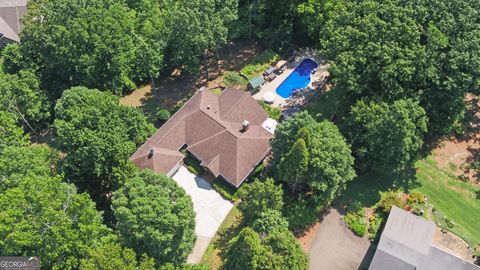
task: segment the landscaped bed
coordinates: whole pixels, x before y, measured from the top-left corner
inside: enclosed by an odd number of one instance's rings
[[[446,168],[441,170],[431,156],[416,163],[416,171],[412,171],[401,175],[395,175],[381,176],[373,174],[368,174],[357,178],[349,184],[343,194],[336,202],[341,205],[349,205],[357,203],[362,207],[369,209],[376,208],[381,200],[381,196],[380,192],[385,192],[389,190],[398,194],[399,198],[408,198],[408,195],[402,195],[405,191],[410,193],[417,192],[426,196],[427,200],[423,203],[404,201],[408,206],[403,206],[430,220],[431,220],[441,227],[456,234],[466,241],[473,248],[477,247],[480,243],[480,235],[478,232],[478,224],[480,224],[480,200],[477,199],[476,194],[477,189],[471,182],[463,182]]]

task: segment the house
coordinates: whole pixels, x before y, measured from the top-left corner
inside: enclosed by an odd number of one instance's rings
[[[164,173],[170,176],[174,174],[181,165],[184,157],[181,151],[186,150],[194,157],[199,160],[206,171],[216,177],[220,177],[237,188],[242,183],[270,151],[269,141],[273,136],[272,132],[261,126],[269,119],[267,114],[252,96],[247,92],[228,87],[219,95],[207,90],[199,91],[178,111],[143,145],[130,158],[139,168],[148,168],[156,172]]]
[[[466,261],[444,249],[432,244],[432,241],[436,227],[435,224],[394,206],[390,213],[386,224],[381,236],[376,252],[370,265],[369,270],[467,270],[479,270],[480,267]]]
[[[25,14],[27,10],[27,0],[0,0],[0,49],[4,47],[7,43],[16,42],[20,42],[20,38],[19,35],[24,26],[21,23],[21,19]]]

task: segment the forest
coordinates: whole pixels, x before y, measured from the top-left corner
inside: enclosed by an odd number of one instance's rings
[[[263,179],[247,183],[235,193],[242,200],[238,207],[243,213],[244,228],[230,241],[223,255],[222,269],[308,269],[308,256],[300,248],[294,237],[295,232],[312,224],[321,211],[332,204],[350,182],[367,173],[401,173],[414,167],[415,162],[424,157],[429,145],[443,136],[465,133],[466,104],[465,95],[480,95],[480,1],[444,0],[353,0],[88,0],[29,0],[27,14],[22,20],[21,42],[6,45],[0,53],[0,256],[40,256],[43,269],[211,269],[206,265],[186,265],[186,259],[194,244],[195,215],[190,197],[169,177],[137,169],[128,159],[156,130],[153,123],[137,108],[123,106],[118,100],[154,78],[178,68],[190,74],[199,73],[206,54],[217,52],[230,41],[253,40],[280,54],[299,46],[315,48],[330,65],[332,90],[344,93],[340,108],[329,118],[304,111],[281,122],[272,141],[272,161],[262,173]],[[472,167],[480,173],[480,155],[476,154]]]

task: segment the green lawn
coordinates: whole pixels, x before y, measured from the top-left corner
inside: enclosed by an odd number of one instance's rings
[[[342,102],[346,91],[339,89],[333,88],[326,92],[321,93],[320,95],[316,96],[310,100],[306,107],[306,109],[311,115],[315,117],[319,120],[323,120],[326,119],[331,120],[339,108],[341,108]]]
[[[436,210],[436,214],[428,217],[442,227],[453,232],[461,237],[473,247],[475,247],[480,244],[480,235],[479,231],[480,217],[480,201],[476,196],[478,189],[473,184],[461,181],[446,169],[444,170],[438,168],[435,161],[430,157],[416,163],[416,170],[411,170],[402,174],[382,176],[370,173],[357,178],[348,185],[347,188],[337,201],[341,205],[354,202],[358,202],[363,207],[373,207],[380,199],[380,192],[391,190],[397,190],[403,192],[408,192],[417,191],[427,196],[429,201]],[[443,220],[443,216],[454,222],[456,225],[452,228],[448,228]]]
[[[221,250],[224,249],[230,239],[232,239],[241,229],[240,224],[242,220],[242,213],[235,205],[226,217],[218,230],[216,234],[208,246],[202,258],[200,263],[208,265],[214,270],[219,269],[222,263],[222,260],[220,256]]]

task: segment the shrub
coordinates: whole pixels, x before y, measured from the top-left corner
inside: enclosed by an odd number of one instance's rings
[[[239,73],[230,71],[228,71],[224,73],[224,76],[223,81],[225,85],[230,86],[246,86],[247,84],[248,83],[246,79],[242,77]]]
[[[423,215],[423,211],[417,206],[415,206],[412,211],[412,213],[418,216],[422,216]]]
[[[407,203],[411,204],[414,203],[424,204],[425,202],[424,198],[422,194],[418,192],[412,192],[414,193],[410,193],[407,199]]]
[[[237,194],[237,190],[234,187],[222,180],[218,180],[218,179],[214,181],[213,185],[212,185],[214,189],[224,197],[224,198],[233,202],[237,201],[239,198]]]
[[[267,112],[269,118],[271,118],[277,121],[279,120],[281,115],[281,111],[279,108],[273,107],[272,106],[268,104],[263,101],[259,101],[259,103],[263,109]]]
[[[184,163],[189,171],[196,175],[200,175],[203,174],[204,170],[204,169],[200,164],[200,162],[193,157],[188,154],[184,160]]]
[[[259,74],[260,74],[279,59],[279,55],[271,50],[267,49],[255,58],[252,62],[252,63],[244,67],[241,71],[241,73],[245,74],[248,78],[251,78]]]
[[[289,223],[290,228],[293,229],[302,230],[307,228],[313,224],[317,221],[317,216],[318,212],[315,205],[304,199],[300,199],[297,201],[292,201],[284,208],[285,210],[284,214],[287,219]]]
[[[364,215],[363,210],[356,213],[347,212],[346,216],[344,218],[348,228],[353,231],[354,234],[358,236],[363,237],[365,234],[367,230],[367,226]]]
[[[403,208],[403,203],[397,193],[393,191],[390,191],[383,194],[380,202],[378,206],[379,209],[386,214],[388,214],[393,206],[396,206],[400,208]]]
[[[453,228],[455,225],[452,221],[447,218],[445,218],[445,222],[446,224],[449,228]]]
[[[171,115],[169,111],[165,109],[160,109],[157,113],[156,115],[157,119],[158,119],[162,121],[167,121],[171,116]]]
[[[370,235],[370,239],[376,239],[377,237],[377,233],[379,230],[383,221],[383,219],[380,215],[376,214],[369,217],[369,227],[368,231]]]

